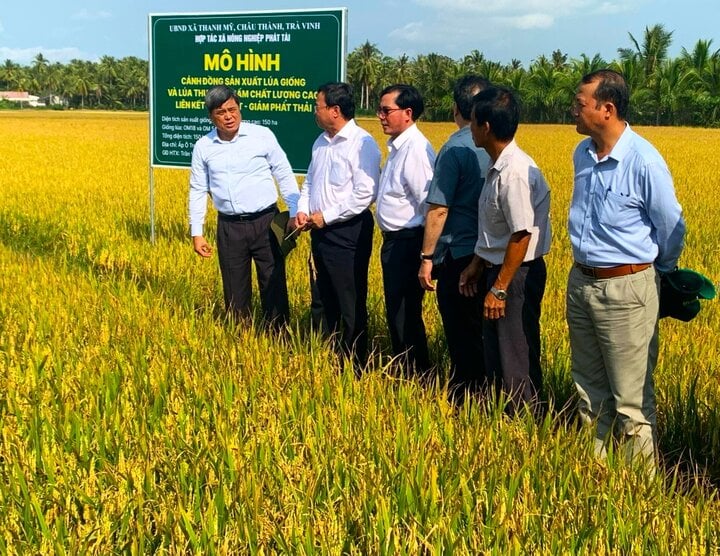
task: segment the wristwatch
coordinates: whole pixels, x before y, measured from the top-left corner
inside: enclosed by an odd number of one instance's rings
[[[499,300],[503,301],[507,299],[507,294],[506,290],[495,288],[495,286],[491,287],[490,292]]]
[[[432,260],[434,256],[434,254],[426,254],[422,252],[420,254],[420,259],[421,261],[428,260]]]

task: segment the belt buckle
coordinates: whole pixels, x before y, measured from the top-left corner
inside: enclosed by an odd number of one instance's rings
[[[596,278],[596,269],[579,263],[576,263],[576,267],[580,270],[583,275],[591,277]]]

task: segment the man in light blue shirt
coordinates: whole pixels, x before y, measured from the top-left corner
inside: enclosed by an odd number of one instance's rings
[[[577,90],[571,111],[579,133],[590,136],[578,145],[574,154],[575,181],[569,216],[569,232],[575,263],[569,275],[567,298],[567,316],[572,354],[572,373],[579,395],[579,416],[585,423],[597,425],[595,452],[603,457],[608,441],[614,437],[623,443],[628,460],[639,457],[654,470],[657,439],[653,375],[658,353],[659,273],[670,271],[675,267],[683,247],[685,225],[667,165],[654,147],[630,128],[626,120],[630,94],[623,76],[611,70],[601,70],[585,76]]]
[[[276,181],[290,212],[289,230],[294,229],[299,191],[295,177],[286,155],[270,129],[242,121],[238,96],[230,87],[218,86],[211,89],[206,94],[205,103],[215,129],[197,141],[192,154],[189,200],[189,216],[194,249],[201,256],[208,259],[213,251],[203,236],[208,193],[218,213],[217,245],[226,309],[238,316],[250,315],[252,294],[251,265],[253,260],[257,273],[263,316],[276,327],[288,322],[289,307],[284,259],[270,225],[278,211]]]

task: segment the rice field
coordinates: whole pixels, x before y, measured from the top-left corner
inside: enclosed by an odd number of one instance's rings
[[[660,357],[656,377],[663,472],[654,478],[611,455],[605,462],[593,458],[590,432],[575,427],[564,304],[565,282],[572,258],[565,225],[572,184],[571,152],[580,139],[572,126],[521,126],[517,142],[536,159],[551,186],[553,238],[543,316],[545,384],[553,410],[539,423],[527,417],[507,418],[496,405],[469,403],[458,410],[447,402],[442,382],[448,362],[435,298],[428,294],[424,312],[438,377],[430,386],[388,374],[389,344],[384,319],[379,247],[372,259],[369,302],[372,364],[359,380],[310,327],[307,258],[310,240],[304,236],[288,258],[292,327],[281,336],[224,320],[217,259],[201,260],[193,252],[186,228],[187,170],[154,169],[157,241],[149,243],[148,114],[0,111],[0,436],[0,554],[720,554],[720,309],[710,300],[692,323],[662,320]],[[689,227],[682,264],[718,280],[720,270],[719,129],[638,128],[666,156]],[[437,149],[455,128],[450,124],[419,124]],[[382,145],[384,138],[376,120],[360,120]],[[214,220],[210,211],[208,237],[214,238]]]

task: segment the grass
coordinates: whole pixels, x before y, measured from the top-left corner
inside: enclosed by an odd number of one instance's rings
[[[370,326],[375,354],[370,368],[359,380],[310,328],[306,237],[288,259],[292,328],[278,337],[224,319],[217,263],[194,256],[186,230],[187,170],[155,169],[157,243],[149,244],[147,114],[20,113],[0,113],[0,132],[13,140],[0,145],[0,256],[0,553],[326,554],[716,554],[720,549],[720,505],[715,485],[720,483],[719,345],[720,311],[709,301],[692,323],[661,322],[661,354],[656,376],[663,473],[653,478],[611,454],[606,462],[593,459],[590,432],[576,427],[572,414],[573,393],[564,310],[565,281],[571,258],[565,223],[572,184],[570,153],[580,137],[567,126],[522,126],[518,140],[542,168],[552,188],[553,247],[548,259],[548,285],[543,308],[545,383],[554,410],[538,423],[526,417],[507,418],[496,405],[471,403],[458,410],[447,403],[441,378],[427,386],[386,373],[389,345],[384,319],[378,248],[370,266]],[[720,213],[716,193],[718,130],[646,128],[638,130],[656,144],[669,162],[688,224],[687,248],[680,263],[717,279]],[[427,295],[425,310],[432,354],[441,375],[448,361],[435,300]],[[449,124],[420,124],[437,149],[453,129]],[[361,120],[382,141],[376,121]]]

